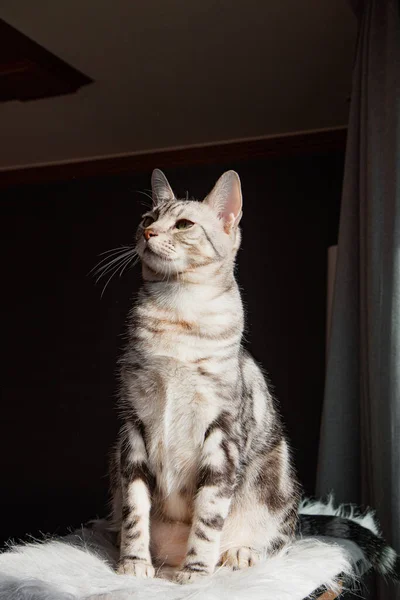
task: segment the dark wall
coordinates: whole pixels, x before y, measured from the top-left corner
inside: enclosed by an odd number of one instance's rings
[[[101,299],[102,284],[96,285],[88,273],[98,260],[98,255],[107,249],[132,242],[135,228],[146,198],[137,191],[149,189],[150,174],[129,177],[10,189],[2,192],[0,229],[3,246],[2,275],[2,396],[0,426],[1,496],[0,541],[42,531],[60,533],[104,512],[107,496],[107,454],[118,430],[115,403],[115,363],[122,346],[125,317],[141,280],[138,267],[111,282]],[[239,258],[239,278],[248,315],[247,345],[270,374],[292,442],[299,474],[307,492],[313,493],[324,373],[326,248],[336,240],[343,165],[342,153],[207,167],[180,168],[167,173],[177,194],[203,197],[226,167],[237,169],[241,177],[244,195],[243,243]]]

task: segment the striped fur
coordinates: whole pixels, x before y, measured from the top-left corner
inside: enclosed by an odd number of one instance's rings
[[[154,205],[137,229],[136,250],[142,261],[143,285],[129,318],[129,341],[121,361],[121,411],[123,422],[112,464],[112,524],[120,533],[120,555],[119,572],[148,577],[154,576],[154,564],[180,565],[176,580],[185,583],[213,572],[219,562],[240,569],[255,564],[262,553],[275,554],[293,540],[297,521],[298,489],[281,423],[262,371],[242,345],[244,319],[242,302],[234,274],[235,257],[240,244],[239,222],[242,214],[242,200],[239,177],[231,171],[224,174],[203,202],[177,200],[163,174],[156,169],[152,177]]]
[[[362,551],[367,562],[380,574],[389,579],[400,581],[400,558],[396,551],[388,545],[382,535],[373,511],[362,512],[354,505],[345,504],[335,507],[332,494],[325,502],[305,499],[300,503],[298,529],[297,533],[299,537],[305,538],[313,536],[335,538],[342,540],[349,540],[357,544]]]

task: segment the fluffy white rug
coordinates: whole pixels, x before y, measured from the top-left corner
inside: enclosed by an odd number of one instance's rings
[[[0,555],[0,600],[153,600],[158,597],[163,600],[189,600],[196,598],[207,600],[302,600],[322,585],[335,588],[338,575],[356,576],[345,548],[333,543],[326,543],[314,538],[297,540],[290,549],[247,570],[232,572],[222,567],[212,576],[199,583],[181,586],[166,580],[168,572],[160,572],[155,580],[141,580],[128,576],[116,575],[113,569],[117,558],[116,550],[100,520],[92,529],[84,528],[76,533],[61,539],[13,546]],[[338,514],[333,504],[308,503],[303,505],[301,511],[310,514]],[[369,528],[376,527],[372,518]]]

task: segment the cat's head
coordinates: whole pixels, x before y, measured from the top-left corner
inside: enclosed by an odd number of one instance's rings
[[[240,243],[239,223],[242,215],[242,196],[239,176],[233,171],[224,172],[212,190],[203,201],[180,200],[176,198],[165,176],[160,170],[156,169],[152,175],[152,186],[153,208],[143,215],[136,236],[136,250],[144,265],[148,270],[161,276],[198,272],[213,264],[221,264],[232,265]]]

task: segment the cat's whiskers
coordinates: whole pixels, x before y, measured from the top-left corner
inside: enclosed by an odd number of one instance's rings
[[[96,283],[98,283],[100,279],[111,272],[111,274],[108,278],[102,290],[101,297],[102,297],[110,281],[118,272],[120,277],[125,270],[132,262],[137,257],[137,253],[136,249],[130,246],[122,246],[119,248],[115,248],[104,252],[101,254],[107,254],[90,272],[97,276]],[[134,263],[136,265],[138,258]]]
[[[127,267],[132,267],[136,265],[139,260],[139,259],[138,255],[132,264],[132,260],[136,257],[132,256],[134,257],[128,257],[125,261],[125,263],[119,274],[119,276],[120,278]]]
[[[95,272],[100,270],[102,267],[106,266],[113,257],[116,258],[126,253],[127,252],[129,252],[133,249],[130,247],[123,247],[125,248],[117,249],[111,251],[104,257],[93,267],[89,273]]]
[[[132,248],[132,246],[123,245],[110,249],[109,249],[100,253],[99,256],[100,256],[111,253],[115,251],[123,250]]]
[[[140,190],[136,190],[136,192],[143,195],[151,200],[151,204],[146,202],[142,202],[142,203],[146,208],[151,209],[152,209],[153,205],[153,199],[151,195],[145,191]]]
[[[126,258],[132,256],[136,254],[136,249],[129,249],[131,250],[121,253],[114,257],[108,262],[99,267],[94,273],[95,276],[98,276],[96,282],[96,283],[109,271],[120,262]]]
[[[96,282],[97,283],[101,277],[102,277],[119,262],[125,258],[125,256],[118,256],[113,258],[113,260],[108,262],[104,264],[98,269],[94,272],[93,276],[97,277]]]
[[[88,273],[88,275],[92,274],[100,268],[102,264],[112,257],[117,255],[126,250],[128,250],[132,248],[129,246],[119,246],[121,247],[114,248],[101,253],[100,252],[99,256],[108,255],[103,257]]]
[[[129,258],[125,258],[122,262],[120,262],[117,268],[117,273],[119,270],[119,276],[120,278],[124,270],[129,263],[130,261],[130,257],[127,257]]]
[[[136,192],[141,194],[147,197],[151,200],[151,205],[149,205],[144,203],[144,205],[148,207],[149,209],[153,209],[154,207],[154,195],[156,198],[158,206],[161,202],[160,198],[158,194],[155,190],[149,190],[145,189],[147,190],[136,190]]]
[[[125,258],[119,258],[116,262],[108,266],[104,271],[99,274],[96,280],[96,284],[107,274],[111,272],[112,272],[116,273],[121,267],[124,262]]]
[[[114,276],[118,271],[119,269],[119,265],[118,268],[112,271],[111,275],[104,286],[102,291],[101,294],[101,298],[102,298],[105,291],[109,283]]]

